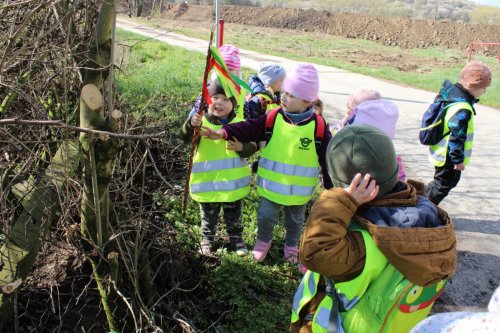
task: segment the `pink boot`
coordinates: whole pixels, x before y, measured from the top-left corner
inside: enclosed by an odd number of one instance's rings
[[[253,256],[254,260],[258,262],[262,262],[265,258],[271,246],[272,241],[266,242],[257,239],[255,246],[252,251]]]
[[[298,247],[294,246],[289,246],[285,245],[284,250],[284,259],[290,263],[292,264],[296,264],[298,261],[298,254],[299,250]]]

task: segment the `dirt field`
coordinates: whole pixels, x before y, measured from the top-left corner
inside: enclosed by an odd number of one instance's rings
[[[307,32],[319,32],[348,38],[372,40],[388,46],[398,46],[402,48],[420,48],[435,47],[459,49],[463,50],[467,49],[471,41],[477,41],[500,42],[500,25],[474,25],[448,21],[421,20],[399,17],[379,17],[342,13],[332,13],[324,11],[274,8],[270,7],[264,8],[229,6],[222,6],[222,16],[226,22],[263,27],[295,29]],[[169,5],[161,16],[165,18],[190,21],[210,21],[215,15],[213,7],[188,5]]]

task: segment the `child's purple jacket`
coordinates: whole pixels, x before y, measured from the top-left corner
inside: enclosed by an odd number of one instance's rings
[[[254,119],[248,119],[242,122],[224,125],[223,129],[225,132],[225,139],[230,140],[234,138],[241,142],[252,142],[266,141],[265,132],[265,126],[267,115],[266,114]],[[318,161],[320,165],[323,176],[323,184],[325,189],[329,189],[333,186],[330,178],[327,172],[326,161],[326,153],[328,144],[332,137],[332,133],[328,130],[329,126],[326,124],[324,136],[320,147],[317,152],[318,156]],[[298,126],[302,126],[314,120],[314,115],[296,125]],[[291,123],[290,119],[284,114],[281,108],[279,112],[283,117],[286,122]],[[273,135],[280,135],[277,133],[273,133]]]

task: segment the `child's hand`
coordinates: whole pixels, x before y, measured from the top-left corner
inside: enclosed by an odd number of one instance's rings
[[[224,136],[224,132],[222,129],[216,130],[209,128],[205,126],[202,126],[202,130],[203,129],[200,133],[200,135],[209,139],[214,140],[218,140],[223,138]]]
[[[379,187],[374,180],[370,180],[371,176],[369,174],[365,174],[365,175],[361,181],[362,176],[359,172],[354,178],[348,188],[344,190],[349,193],[356,201],[360,205],[372,201],[377,196],[379,191]]]
[[[190,122],[192,127],[200,127],[202,123],[202,116],[198,113],[194,113],[194,114],[191,118]]]
[[[455,164],[454,166],[454,170],[462,171],[466,168],[465,167],[464,163],[459,163],[461,164]]]
[[[231,140],[227,141],[227,149],[230,150],[237,152],[241,152],[243,149],[243,143],[239,142],[234,136],[233,140]]]

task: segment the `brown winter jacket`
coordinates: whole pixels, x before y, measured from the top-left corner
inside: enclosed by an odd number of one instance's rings
[[[312,208],[301,240],[300,253],[300,260],[308,269],[330,277],[339,282],[352,280],[363,271],[366,255],[364,242],[361,233],[348,231],[347,227],[353,218],[371,234],[376,245],[392,264],[411,282],[421,286],[428,285],[454,275],[456,264],[456,240],[452,222],[445,211],[437,207],[443,226],[432,228],[411,228],[379,227],[356,213],[358,205],[346,191],[340,188],[323,191]],[[413,206],[417,204],[418,194],[423,194],[423,184],[409,180],[407,184],[402,185],[403,190],[395,193],[391,193],[364,205],[363,207]],[[298,333],[311,332],[311,321],[300,322],[291,326],[291,332]],[[306,308],[309,313],[313,314],[324,297],[325,292],[319,292]],[[324,284],[323,278],[319,284]]]

